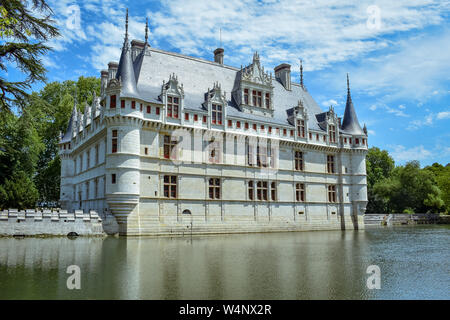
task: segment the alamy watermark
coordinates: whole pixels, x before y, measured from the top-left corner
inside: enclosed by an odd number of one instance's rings
[[[367,267],[366,272],[366,273],[371,275],[366,279],[366,285],[368,289],[372,290],[373,289],[381,289],[381,271],[379,266],[377,265],[371,265]]]
[[[77,289],[75,290],[80,290],[81,288],[81,270],[79,266],[75,265],[71,265],[67,267],[66,273],[71,275],[67,278],[66,284],[67,288],[67,289],[72,290]]]

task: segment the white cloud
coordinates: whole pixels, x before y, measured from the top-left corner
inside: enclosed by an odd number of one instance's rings
[[[441,120],[442,119],[449,119],[450,117],[450,111],[442,111],[444,112],[439,112],[437,115],[437,119]]]
[[[161,2],[159,11],[147,11],[151,26],[151,45],[163,40],[186,54],[208,56],[219,44],[219,28],[222,28],[222,43],[226,50],[225,63],[237,66],[251,60],[251,53],[255,50],[259,51],[264,64],[273,68],[277,63],[286,62],[294,66],[293,73],[298,74],[298,58],[303,57],[305,71],[320,70],[338,62],[359,58],[372,51],[388,47],[391,43],[382,36],[399,32],[421,28],[431,25],[436,25],[444,21],[444,14],[448,9],[448,5],[429,0],[399,1],[380,0],[375,3],[381,10],[381,28],[367,28],[368,16],[367,7],[373,5],[373,1],[356,2],[351,0],[302,2],[282,0],[278,1],[247,1],[235,0],[221,1],[199,0],[165,0]],[[50,4],[54,9],[63,37],[51,42],[56,50],[63,50],[70,44],[77,42],[91,42],[95,51],[92,56],[102,51],[94,45],[101,45],[105,47],[121,45],[123,37],[123,18],[126,4],[118,0],[87,0],[78,4],[82,10],[80,30],[67,29],[67,7],[77,2],[70,0],[51,0]],[[144,13],[130,7],[130,35],[143,39]],[[103,54],[102,63],[104,68],[108,61],[119,58]],[[100,57],[92,63],[99,70]],[[87,20],[94,22],[87,26]],[[445,48],[436,51],[445,52]]]
[[[339,104],[336,100],[332,99],[328,99],[330,100],[323,101],[322,104],[325,107],[330,107],[330,105],[334,106],[334,107],[339,105]]]
[[[393,150],[390,153],[396,161],[401,162],[415,160],[423,160],[429,158],[432,154],[432,152],[426,149],[425,149],[423,145],[421,145],[407,149],[405,146],[401,145],[390,146]]]

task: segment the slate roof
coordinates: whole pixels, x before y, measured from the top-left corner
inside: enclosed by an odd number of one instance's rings
[[[341,129],[342,132],[354,135],[365,135],[364,131],[362,130],[357,117],[356,112],[353,105],[351,97],[350,90],[348,74],[347,75],[347,90],[348,88],[347,97],[346,107],[345,109],[344,116],[342,124]]]
[[[298,101],[302,99],[304,105],[307,109],[309,117],[308,124],[310,129],[321,130],[315,119],[315,114],[323,112],[308,92],[298,84],[292,83],[290,91],[285,89],[281,83],[274,79],[272,83],[273,87],[273,104],[275,108],[273,118],[241,112],[233,100],[231,94],[240,69],[205,60],[182,55],[153,48],[149,48],[150,54],[145,56],[141,53],[134,62],[141,66],[135,66],[134,70],[140,70],[137,83],[137,87],[141,100],[157,103],[162,103],[158,97],[161,93],[161,88],[163,81],[167,82],[170,74],[175,74],[183,85],[185,97],[184,106],[186,110],[201,111],[205,93],[208,89],[213,87],[214,82],[219,82],[222,88],[226,93],[226,97],[228,102],[227,111],[228,116],[277,124],[291,126],[287,120],[288,116],[287,110],[298,105]]]

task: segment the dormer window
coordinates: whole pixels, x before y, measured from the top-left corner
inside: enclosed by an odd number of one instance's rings
[[[305,121],[300,119],[298,121],[297,119],[297,124],[298,136],[302,138],[305,138]]]
[[[183,113],[182,101],[184,97],[184,92],[183,85],[179,83],[177,76],[171,74],[167,83],[163,82],[161,95],[159,97],[167,106],[167,118],[179,119],[180,114]]]
[[[329,125],[329,132],[330,142],[332,143],[336,143],[336,126],[332,125]]]
[[[244,89],[244,102],[247,106],[249,103],[249,91],[248,89]]]
[[[212,122],[213,124],[217,124],[221,125],[222,123],[222,106],[218,104],[212,104]]]
[[[167,99],[167,116],[173,118],[178,119],[179,107],[179,99],[178,97],[168,96]]]

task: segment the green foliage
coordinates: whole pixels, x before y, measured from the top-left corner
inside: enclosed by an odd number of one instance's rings
[[[10,179],[6,179],[3,185],[0,185],[0,208],[16,208],[20,210],[34,207],[38,198],[38,192],[33,182],[27,174],[23,171],[18,171],[13,174]]]
[[[37,81],[44,81],[46,70],[42,64],[40,57],[48,52],[51,48],[43,43],[59,35],[58,29],[52,25],[55,22],[49,18],[53,12],[44,0],[9,0],[7,1],[2,1],[0,7],[0,36],[3,40],[0,45],[0,69],[7,74],[9,65],[12,65],[20,70],[26,77],[23,81],[13,82],[0,75],[0,114],[3,111],[9,111],[13,105],[23,107],[28,97],[26,90],[30,88],[31,84]]]
[[[440,212],[444,210],[443,191],[438,187],[435,176],[431,170],[421,169],[418,161],[412,161],[403,166],[399,166],[394,169],[389,177],[381,179],[373,185],[371,191],[378,200],[385,204],[387,213],[406,212],[408,213],[413,212],[421,213],[428,212]]]
[[[366,159],[366,165],[368,189],[368,198],[369,202],[365,211],[369,213],[388,213],[388,199],[380,194],[374,192],[374,186],[376,182],[386,179],[390,176],[395,166],[395,162],[386,150],[381,150],[375,146],[369,149]]]
[[[58,145],[60,132],[65,132],[72,110],[76,96],[84,111],[85,101],[91,103],[93,98],[93,91],[99,96],[100,86],[100,79],[93,77],[80,77],[77,82],[73,81],[55,82],[49,83],[39,92],[34,92],[28,96],[25,107],[19,115],[8,113],[0,120],[0,198],[0,206],[19,207],[26,203],[28,207],[34,207],[36,201],[43,202],[53,202],[59,200],[61,163],[58,154]],[[29,180],[26,185],[29,189],[22,189],[15,186],[19,177],[24,184],[23,173]],[[22,200],[25,196],[29,198],[29,203]]]

